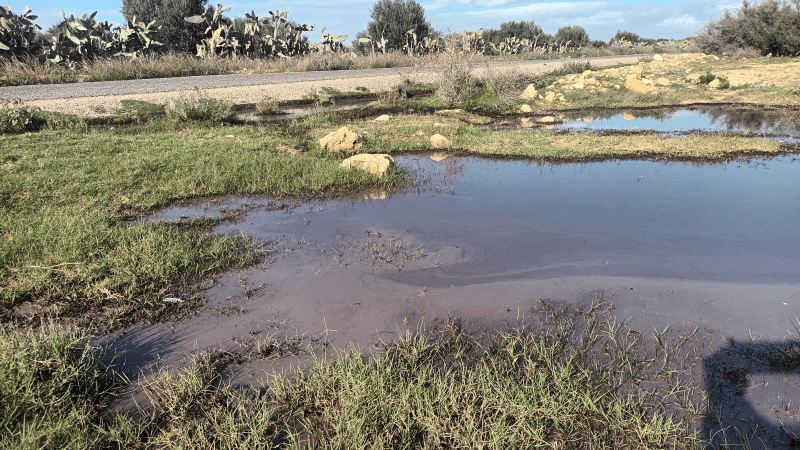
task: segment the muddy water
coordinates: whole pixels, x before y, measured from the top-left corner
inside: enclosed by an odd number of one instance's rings
[[[476,326],[492,328],[521,322],[539,298],[573,303],[599,299],[614,303],[619,319],[646,334],[654,328],[692,326],[736,340],[783,341],[789,332],[798,336],[796,316],[800,316],[800,163],[794,157],[700,165],[643,161],[616,161],[583,164],[539,165],[527,162],[497,161],[434,154],[397,157],[398,165],[422,180],[420,187],[389,195],[372,191],[357,199],[309,203],[240,198],[168,209],[153,219],[175,220],[184,217],[219,214],[226,209],[244,210],[241,220],[218,227],[217,233],[243,233],[254,237],[272,250],[262,265],[223,275],[206,290],[209,307],[185,322],[136,327],[111,338],[133,369],[157,362],[174,366],[188,351],[212,347],[238,348],[273,333],[308,343],[327,343],[329,349],[355,344],[367,349],[378,340],[390,340],[422,323],[453,314]],[[726,420],[757,420],[769,428],[779,419],[774,413],[776,381],[749,388],[744,403],[752,407],[744,418],[734,414]],[[237,370],[232,379],[238,383],[255,383],[276,366],[274,361],[254,361]],[[786,403],[787,391],[798,393],[794,375],[778,396]],[[800,430],[800,424],[780,415],[781,420]],[[300,363],[290,357],[277,365]]]

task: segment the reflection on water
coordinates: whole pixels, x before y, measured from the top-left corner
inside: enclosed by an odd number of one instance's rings
[[[570,111],[563,113],[563,120],[555,129],[574,131],[630,130],[653,130],[665,133],[678,134],[689,131],[728,132],[741,132],[762,133],[787,137],[796,142],[800,133],[800,112],[795,111],[763,109],[716,107],[663,108],[623,111],[616,110]]]

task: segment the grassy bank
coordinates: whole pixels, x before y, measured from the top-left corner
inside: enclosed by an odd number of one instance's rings
[[[320,155],[313,157],[289,157],[286,150],[312,146],[302,136],[314,125],[297,124],[282,131],[251,127],[234,127],[164,120],[118,131],[105,129],[42,131],[36,133],[0,136],[0,260],[0,299],[5,321],[13,318],[12,310],[27,302],[35,306],[33,313],[78,318],[80,324],[92,328],[112,328],[141,319],[156,320],[171,310],[164,297],[199,301],[196,283],[231,266],[252,264],[267,250],[241,236],[210,236],[208,229],[215,222],[204,219],[177,224],[144,224],[136,221],[139,215],[181,199],[220,194],[267,194],[275,196],[315,196],[372,185],[379,181],[365,172],[340,170],[337,160]],[[397,183],[396,174],[379,182],[388,185]]]
[[[310,369],[272,378],[261,388],[234,388],[225,382],[223,372],[267,355],[255,351],[257,344],[239,354],[222,351],[195,353],[186,367],[175,372],[158,371],[132,385],[147,396],[134,410],[108,410],[109,401],[128,384],[105,365],[77,334],[48,329],[36,334],[2,333],[0,355],[3,396],[23,391],[26,397],[2,404],[5,429],[11,431],[2,439],[5,448],[313,448],[372,449],[427,448],[581,448],[684,449],[701,448],[698,436],[690,430],[690,419],[700,413],[699,391],[685,374],[697,361],[693,330],[645,337],[613,322],[607,305],[596,303],[581,310],[542,303],[523,326],[486,334],[468,332],[453,317],[387,344],[367,358],[355,349],[339,355],[335,362],[317,359]]]

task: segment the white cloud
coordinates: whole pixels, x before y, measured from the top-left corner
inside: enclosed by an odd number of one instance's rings
[[[663,20],[660,24],[663,28],[670,28],[674,27],[683,29],[688,30],[693,30],[702,25],[702,23],[694,17],[688,14],[684,14],[684,15]]]

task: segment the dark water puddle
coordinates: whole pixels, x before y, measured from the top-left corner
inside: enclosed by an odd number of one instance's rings
[[[206,290],[209,306],[195,318],[176,324],[144,325],[115,338],[115,349],[125,351],[131,368],[158,361],[174,368],[186,352],[225,345],[236,347],[274,330],[294,336],[322,339],[336,349],[353,343],[367,349],[379,339],[390,341],[434,317],[454,316],[489,328],[521,320],[539,298],[574,303],[594,298],[612,303],[620,321],[648,336],[655,329],[697,327],[719,338],[715,347],[704,347],[703,378],[711,403],[702,432],[718,443],[749,439],[753,448],[791,448],[793,432],[800,435],[800,370],[795,366],[774,369],[771,358],[791,344],[786,335],[800,336],[800,185],[800,161],[794,155],[711,164],[617,161],[555,165],[430,154],[397,156],[396,163],[422,181],[420,186],[387,196],[378,192],[356,199],[284,204],[275,199],[231,197],[219,203],[198,204],[165,210],[155,218],[176,219],[184,216],[224,214],[226,208],[243,210],[238,220],[222,223],[216,233],[245,233],[266,244],[271,253],[258,266],[225,274]],[[232,378],[236,383],[254,383],[282,363],[256,360],[237,369]]]
[[[292,105],[282,106],[278,109],[280,113],[265,115],[261,114],[254,106],[245,108],[238,112],[238,118],[242,120],[254,122],[271,122],[304,118],[318,114],[350,111],[368,108],[378,105],[378,101],[371,99],[342,99],[336,100],[333,104],[323,105]]]

